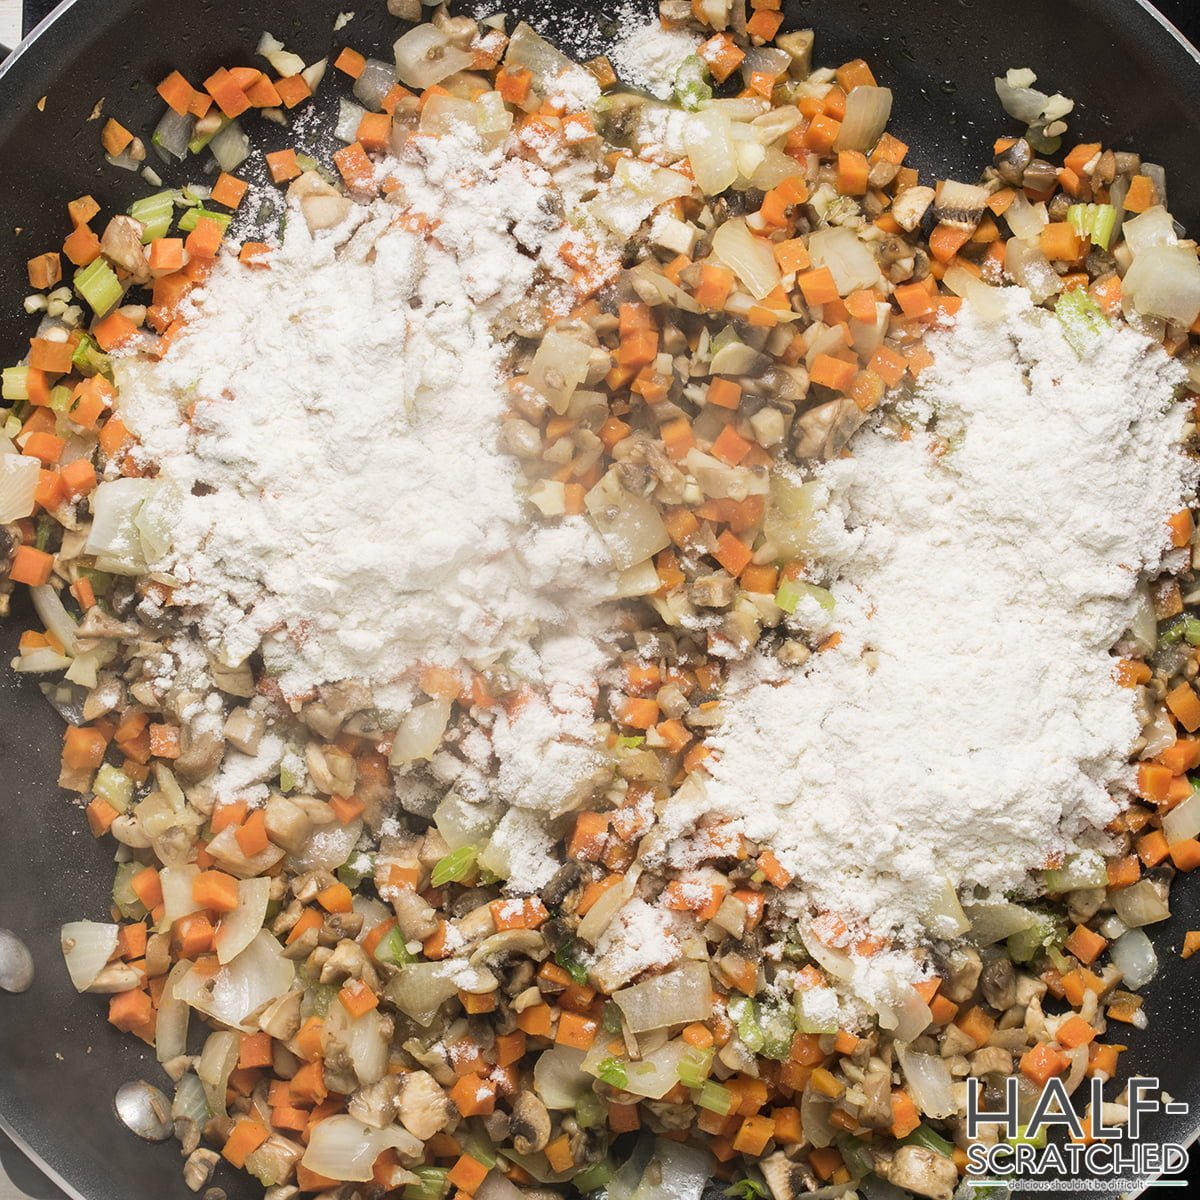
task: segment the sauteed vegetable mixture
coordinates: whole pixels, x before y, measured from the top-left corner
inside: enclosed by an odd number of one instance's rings
[[[65,963],[77,990],[103,998],[110,1024],[153,1045],[174,1090],[171,1111],[189,1187],[204,1191],[221,1160],[256,1177],[275,1200],[303,1194],[492,1200],[583,1194],[696,1197],[712,1177],[742,1197],[923,1196],[948,1200],[965,1177],[967,1084],[996,1102],[1014,1074],[1029,1104],[1048,1078],[1113,1080],[1106,1117],[1121,1120],[1121,1029],[1146,1022],[1141,995],[1161,955],[1200,947],[1154,945],[1143,930],[1168,917],[1172,879],[1200,865],[1200,710],[1193,512],[1164,513],[1166,557],[1111,665],[1144,727],[1104,855],[1051,856],[1021,896],[944,895],[912,957],[906,995],[885,1018],[850,996],[837,963],[872,958],[886,947],[874,933],[825,919],[823,953],[797,934],[793,873],[770,846],[714,821],[690,864],[644,853],[669,795],[706,777],[730,673],[757,648],[791,669],[838,648],[839,632],[805,618],[833,604],[805,541],[815,467],[852,453],[859,427],[882,424],[904,437],[903,403],[933,363],[926,336],[1015,283],[1057,318],[1080,353],[1110,324],[1130,324],[1178,362],[1188,404],[1200,394],[1200,262],[1168,211],[1165,173],[1133,152],[1070,139],[1071,101],[1037,91],[1029,71],[995,81],[1013,124],[970,181],[922,179],[889,124],[886,63],[821,64],[813,32],[786,29],[776,0],[662,0],[661,26],[690,37],[656,97],[623,85],[606,57],[575,64],[527,26],[434,13],[397,39],[394,62],[363,57],[347,23],[329,63],[306,64],[267,34],[254,65],[231,63],[201,81],[173,71],[158,87],[167,111],[152,134],[104,118],[102,141],[113,167],[142,172],[153,190],[124,214],[75,198],[65,241],[30,260],[27,311],[40,319],[25,360],[4,370],[0,501],[5,599],[24,585],[37,615],[12,666],[37,675],[66,722],[59,782],[115,856],[111,911],[63,928]],[[514,162],[548,196],[526,303],[488,314],[507,375],[497,443],[518,474],[530,526],[584,530],[611,556],[610,658],[585,701],[592,768],[509,837],[488,791],[501,731],[555,703],[510,659],[395,663],[407,699],[396,704],[366,676],[281,684],[276,649],[210,654],[170,550],[173,518],[160,462],[137,438],[132,388],[185,347],[219,278],[270,277],[295,236],[369,263],[383,245],[352,234],[369,218],[438,246],[439,210],[415,203],[410,182],[454,138],[491,171]],[[180,428],[198,435],[207,419],[201,399],[180,409]],[[543,867],[530,887],[517,843],[526,835]],[[329,90],[339,93],[336,130],[312,115]],[[255,139],[282,126],[292,144],[264,156]],[[229,764],[268,764],[229,786]],[[189,181],[163,187],[159,159]]]

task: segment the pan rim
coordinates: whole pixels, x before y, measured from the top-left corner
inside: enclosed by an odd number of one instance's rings
[[[63,17],[73,10],[86,7],[90,3],[100,12],[107,7],[107,0],[61,0],[50,12],[28,31],[0,64],[0,88],[6,86],[8,78],[25,67],[31,48],[53,31]],[[1200,47],[1192,43],[1168,17],[1147,0],[1124,0],[1124,10],[1119,19],[1130,35],[1147,16],[1158,29],[1146,28],[1146,37],[1155,38],[1163,35],[1186,55],[1200,73]],[[93,1200],[74,1185],[47,1160],[0,1110],[0,1130],[22,1154],[52,1183],[73,1200]],[[1186,1150],[1200,1142],[1200,1107],[1191,1114],[1191,1131],[1183,1145]],[[1145,1195],[1156,1179],[1140,1180],[1135,1190],[1123,1194],[1131,1199]]]

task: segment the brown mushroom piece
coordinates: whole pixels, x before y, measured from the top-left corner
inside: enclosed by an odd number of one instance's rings
[[[981,969],[979,985],[985,999],[991,1007],[1002,1012],[1013,1006],[1016,1001],[1016,981],[1014,968],[1011,960],[1005,953],[996,953],[988,956]]]
[[[951,1200],[958,1184],[958,1171],[953,1161],[945,1156],[918,1146],[902,1146],[897,1151],[888,1168],[887,1179],[895,1186],[931,1200]]]
[[[993,161],[997,173],[1004,182],[1013,186],[1021,186],[1026,169],[1033,160],[1033,151],[1028,141],[1020,137],[1005,149],[997,154]]]
[[[348,1103],[349,1114],[372,1128],[385,1129],[395,1121],[399,1110],[400,1098],[403,1087],[402,1077],[397,1075],[387,1075],[383,1079],[359,1089],[352,1094]]]
[[[149,282],[150,274],[146,249],[143,243],[144,226],[132,217],[119,215],[110,220],[100,240],[101,253],[112,263],[128,273],[132,282],[140,285]]]
[[[944,179],[937,186],[934,203],[934,214],[939,222],[966,230],[975,230],[981,221],[989,196],[987,189],[982,186]]]
[[[425,1142],[446,1126],[452,1115],[452,1108],[449,1100],[441,1088],[431,1075],[419,1070],[400,1077],[403,1082],[398,1108],[400,1123],[414,1136]]]
[[[510,1130],[514,1147],[519,1154],[531,1154],[539,1152],[548,1144],[552,1127],[549,1113],[546,1107],[531,1089],[519,1092],[513,1104]]]
[[[815,1176],[807,1166],[790,1160],[783,1151],[777,1151],[759,1162],[758,1166],[771,1192],[773,1200],[797,1200],[807,1192],[815,1190],[817,1183]]]

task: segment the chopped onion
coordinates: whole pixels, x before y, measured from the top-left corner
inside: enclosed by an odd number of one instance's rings
[[[442,135],[449,134],[464,126],[471,130],[476,129],[477,106],[470,101],[452,96],[435,94],[423,105],[420,117],[420,132]]]
[[[1016,904],[1001,902],[966,905],[964,911],[971,924],[969,939],[974,945],[985,946],[1004,940],[1013,934],[1030,928],[1039,921],[1035,913]]]
[[[1195,323],[1200,314],[1200,263],[1195,250],[1182,245],[1153,245],[1138,253],[1123,280],[1123,291],[1138,311],[1145,315],[1161,317],[1187,327]]]
[[[1130,930],[1169,919],[1170,914],[1169,906],[1151,880],[1144,879],[1127,888],[1110,891],[1109,897],[1115,912]]]
[[[684,131],[684,141],[696,184],[706,196],[720,195],[736,181],[738,170],[732,123],[728,117],[716,110],[711,108],[688,116]]]
[[[953,1084],[948,1062],[939,1056],[912,1051],[906,1044],[898,1043],[896,1047],[897,1057],[914,1103],[924,1115],[937,1119],[949,1118],[957,1111],[953,1095]]]
[[[833,1107],[833,1101],[822,1093],[818,1092],[809,1081],[804,1087],[800,1104],[801,1122],[805,1138],[818,1148],[830,1145],[835,1137],[835,1132],[829,1120],[829,1115]]]
[[[245,949],[263,927],[270,898],[271,879],[264,877],[239,880],[238,887],[238,907],[221,918],[215,941],[218,961],[222,964],[229,963]]]
[[[880,1027],[890,1031],[894,1039],[899,1042],[911,1041],[927,1029],[933,1017],[929,1007],[914,988],[909,988],[899,1004],[891,1006],[877,1005]]]
[[[300,72],[301,77],[308,86],[310,93],[315,95],[323,79],[327,69],[328,59],[323,58],[310,65]]]
[[[576,389],[583,383],[590,369],[593,348],[578,338],[552,330],[545,334],[531,363],[528,376],[530,384],[540,392],[550,404],[556,414],[565,414]]]
[[[1027,125],[1038,123],[1047,124],[1061,119],[1074,110],[1074,102],[1061,94],[1050,96],[1031,87],[1038,77],[1027,68],[1010,70],[1004,77],[996,77],[994,81],[997,95],[1005,111],[1011,116]]]
[[[771,244],[751,232],[744,219],[736,218],[722,223],[713,237],[712,246],[713,254],[732,270],[755,299],[762,300],[779,286],[781,281],[780,269]],[[814,234],[810,242],[819,236]]]
[[[452,791],[445,795],[434,812],[434,823],[452,851],[468,845],[480,845],[486,842],[499,821],[503,811],[501,804],[478,803],[465,799]]]
[[[948,880],[944,880],[941,888],[933,898],[925,914],[924,923],[930,934],[937,938],[950,939],[960,936],[970,930],[972,924],[963,909],[953,886]]]
[[[616,914],[632,896],[641,872],[636,866],[628,872],[623,880],[607,890],[591,907],[580,923],[576,931],[580,939],[594,946],[607,928]]]
[[[343,143],[350,144],[357,140],[357,132],[362,119],[366,111],[363,107],[342,96],[339,100],[339,111],[338,118],[334,131],[334,136]]]
[[[370,1127],[348,1115],[335,1115],[324,1119],[314,1126],[302,1162],[307,1169],[330,1179],[349,1182],[365,1182],[372,1179],[374,1162],[385,1149],[396,1149],[403,1157],[418,1160],[423,1150],[422,1143],[405,1129],[393,1124],[381,1130]]]
[[[71,665],[72,660],[60,654],[50,647],[42,647],[20,655],[11,661],[13,669],[19,673],[42,674],[63,670]]]
[[[45,628],[63,644],[67,654],[74,654],[77,623],[67,611],[57,591],[48,584],[31,588],[31,595],[35,609]]]
[[[206,845],[208,850],[220,868],[242,879],[248,879],[266,872],[283,858],[285,852],[272,844],[265,850],[252,856],[246,855],[236,837],[236,826],[227,826]]]
[[[161,927],[166,931],[179,918],[200,910],[202,906],[193,899],[193,884],[200,871],[194,863],[180,866],[166,866],[161,869],[159,875],[163,896],[164,913]],[[143,825],[143,831],[150,838],[160,835],[153,825],[148,831]]]
[[[1127,635],[1142,656],[1153,654],[1157,647],[1157,619],[1153,599],[1148,585],[1144,582],[1138,585],[1136,593],[1137,607]]]
[[[1037,240],[1025,240],[1015,237],[1007,243],[1005,266],[1008,272],[1019,285],[1026,288],[1035,302],[1039,304],[1062,290],[1063,284],[1061,278],[1055,273]]]
[[[173,1118],[188,1117],[202,1126],[214,1115],[209,1109],[203,1084],[196,1075],[189,1071],[181,1077],[176,1087],[171,1112]]]
[[[505,65],[527,68],[532,73],[534,89],[545,96],[554,89],[576,91],[591,95],[599,95],[599,89],[593,76],[584,68],[565,55],[522,20],[513,32],[506,51]]]
[[[78,921],[65,924],[61,930],[61,942],[65,963],[72,983],[78,992],[84,992],[96,979],[116,950],[119,930],[118,925],[86,921]]]
[[[616,184],[633,190],[653,207],[690,195],[694,184],[679,172],[634,159],[622,158],[617,163],[614,174]]]
[[[707,962],[689,961],[671,971],[613,993],[612,998],[620,1009],[630,1030],[636,1034],[676,1024],[707,1021],[712,1015],[713,1001],[709,971]]]
[[[404,965],[386,987],[387,997],[401,1010],[422,1026],[429,1027],[442,1005],[460,989],[479,994],[494,989],[498,984],[495,976],[485,967],[453,962],[422,962]]]
[[[1111,960],[1121,972],[1128,987],[1136,991],[1149,983],[1157,973],[1159,962],[1155,951],[1148,936],[1141,929],[1132,929],[1120,936],[1110,947]]]
[[[354,96],[368,109],[375,112],[381,111],[384,99],[395,85],[396,73],[394,65],[377,59],[368,59],[360,76],[355,80],[352,91]]]
[[[558,1046],[541,1054],[534,1065],[533,1080],[534,1089],[544,1105],[550,1110],[573,1110],[582,1095],[592,1090],[593,1078],[583,1071],[585,1052],[569,1047]]]
[[[1043,227],[1049,223],[1049,217],[1044,203],[1033,204],[1028,200],[1023,191],[1016,189],[1013,200],[1003,215],[1014,237],[1024,240],[1039,238]]]
[[[1168,843],[1172,844],[1200,835],[1200,792],[1193,791],[1191,795],[1163,818],[1162,827]]]
[[[316,827],[300,852],[290,856],[288,866],[296,873],[320,869],[333,871],[342,866],[354,851],[362,830],[362,820],[355,820],[345,825],[335,822]]]
[[[522,1200],[525,1194],[518,1189],[498,1170],[492,1170],[474,1193],[473,1200]]]
[[[212,976],[204,976],[194,972],[180,982],[177,991],[180,997],[194,1008],[228,1026],[247,1032],[253,1031],[247,1020],[266,1004],[287,992],[295,979],[295,965],[283,956],[280,945],[268,931],[262,929],[244,951]]]
[[[142,507],[160,486],[155,479],[121,478],[100,483],[91,498],[93,522],[85,547],[85,554],[96,556],[98,569],[112,574],[135,575],[144,573],[149,566],[136,521]],[[0,469],[10,460],[0,460]]]
[[[210,1035],[206,1041],[196,1067],[196,1073],[204,1088],[204,1095],[208,1107],[213,1116],[227,1116],[226,1093],[228,1078],[237,1065],[240,1049],[240,1040],[238,1034],[231,1031],[219,1031]]]
[[[873,149],[885,129],[891,114],[893,97],[890,89],[866,85],[853,88],[846,97],[843,121],[835,146],[838,151],[853,150],[868,152]]]
[[[670,545],[670,537],[656,505],[646,498],[626,491],[621,485],[616,469],[612,467],[585,496],[585,505],[606,545],[615,566],[621,570],[637,565]]]
[[[255,51],[257,55],[266,58],[278,75],[285,78],[299,75],[305,68],[304,60],[294,53],[286,51],[283,44],[276,39],[268,32],[264,32]]]
[[[710,1153],[697,1147],[683,1145],[661,1138],[656,1144],[652,1167],[647,1170],[648,1179],[644,1181],[637,1194],[639,1200],[656,1200],[660,1197],[672,1200],[700,1200],[713,1176],[714,1160]]]
[[[769,497],[764,523],[764,531],[771,544],[779,549],[782,557],[796,558],[806,556],[811,550],[810,538],[814,528],[818,492],[821,486],[817,481],[799,481],[778,470],[771,473]]]
[[[172,158],[182,161],[187,155],[189,144],[192,139],[197,118],[190,114],[180,115],[169,107],[153,133],[151,141],[163,160],[168,161]]]
[[[396,732],[390,756],[390,762],[392,766],[405,765],[417,761],[430,759],[440,745],[449,721],[451,705],[448,700],[438,698],[416,706],[406,715]]]
[[[474,55],[455,46],[442,30],[431,24],[421,24],[402,35],[394,44],[396,74],[405,85],[421,92],[435,85],[456,72],[470,69]]]
[[[1130,251],[1134,256],[1155,245],[1177,245],[1179,240],[1176,234],[1174,220],[1164,207],[1156,205],[1137,216],[1124,222],[1123,229],[1126,243]]]
[[[679,1082],[678,1070],[680,1063],[691,1053],[692,1048],[681,1039],[676,1039],[648,1054],[640,1061],[626,1064],[627,1081],[623,1090],[635,1095],[651,1099],[660,1099]]]
[[[360,1086],[368,1086],[382,1079],[387,1072],[388,1064],[390,1022],[377,1008],[353,1019],[341,1003],[331,1004],[325,1022],[327,1045],[332,1044],[344,1051],[354,1070]],[[332,1052],[327,1047],[326,1057]]]
[[[176,987],[192,969],[191,961],[182,960],[174,965],[166,979],[160,999],[155,1027],[155,1042],[156,1056],[159,1062],[166,1062],[186,1053],[190,1009],[187,1003],[177,996]]]
[[[961,266],[953,265],[947,269],[943,281],[952,292],[964,298],[986,323],[991,323],[1002,319],[1007,309],[1007,290],[990,286]]]
[[[815,266],[828,268],[833,275],[840,294],[846,295],[855,290],[875,287],[881,279],[878,263],[870,248],[849,229],[835,227],[816,230],[809,238],[809,252]]]
[[[36,458],[14,454],[5,454],[0,459],[0,524],[7,524],[31,516],[34,508],[34,495],[38,482],[41,463]]]
[[[248,136],[244,132],[237,120],[233,120],[213,137],[208,144],[208,148],[223,171],[229,172],[234,170],[249,157],[250,144]]]

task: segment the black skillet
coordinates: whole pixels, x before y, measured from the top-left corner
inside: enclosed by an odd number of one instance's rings
[[[1168,168],[1171,210],[1194,232],[1200,231],[1200,57],[1137,0],[837,0],[784,0],[789,27],[815,27],[818,61],[834,65],[861,54],[896,95],[893,131],[912,146],[912,159],[924,172],[974,178],[994,137],[1011,130],[992,93],[991,76],[1011,66],[1031,66],[1046,85],[1076,98],[1075,135],[1136,151]],[[142,1144],[117,1123],[110,1101],[119,1083],[141,1076],[162,1082],[151,1056],[105,1024],[99,998],[78,998],[69,984],[57,945],[60,924],[81,917],[105,919],[112,873],[109,850],[89,837],[78,809],[54,785],[62,728],[32,682],[0,670],[0,923],[24,937],[37,960],[33,990],[15,997],[0,993],[0,1124],[73,1196],[86,1200],[187,1197],[176,1148]],[[264,28],[312,62],[334,46],[333,21],[341,9],[357,15],[336,41],[382,56],[399,30],[379,0],[67,0],[0,70],[0,361],[13,364],[23,353],[29,323],[14,317],[27,290],[24,260],[62,242],[66,200],[91,191],[109,212],[123,208],[147,186],[104,163],[91,110],[103,96],[107,112],[138,132],[151,129],[162,109],[153,85],[175,66],[198,80],[221,64],[248,62]],[[1128,1030],[1126,1066],[1160,1078],[1171,1095],[1200,1108],[1200,985],[1194,966],[1175,956],[1185,930],[1200,927],[1200,888],[1185,881],[1174,894],[1176,916],[1155,931],[1163,969],[1146,991],[1149,1030]],[[519,1],[510,6],[567,48],[592,53],[622,24],[615,5],[572,0]],[[1190,1143],[1200,1117],[1176,1116],[1153,1122],[1150,1138]],[[216,1180],[236,1200],[257,1196],[257,1186],[224,1169]],[[20,611],[0,628],[0,651],[7,662],[26,617]],[[186,178],[163,172],[169,184]]]

